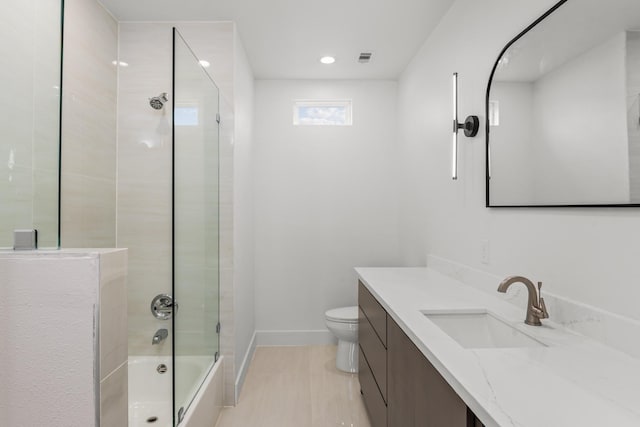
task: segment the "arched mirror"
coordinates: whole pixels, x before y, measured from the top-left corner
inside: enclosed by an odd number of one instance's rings
[[[614,206],[640,206],[640,2],[636,0],[563,0],[506,45],[495,64],[487,89],[487,207]]]

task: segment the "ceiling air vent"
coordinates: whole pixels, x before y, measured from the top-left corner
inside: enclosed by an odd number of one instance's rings
[[[371,52],[362,52],[364,53],[360,53],[358,60],[359,63],[366,63],[370,62],[372,54]]]

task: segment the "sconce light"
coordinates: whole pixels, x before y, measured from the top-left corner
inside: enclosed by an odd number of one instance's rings
[[[473,137],[477,135],[479,128],[479,117],[474,115],[467,117],[463,123],[458,122],[457,93],[457,81],[458,73],[453,73],[453,79],[452,83],[453,89],[453,130],[452,177],[453,181],[458,179],[457,171],[458,131],[463,128],[465,136],[469,137]]]

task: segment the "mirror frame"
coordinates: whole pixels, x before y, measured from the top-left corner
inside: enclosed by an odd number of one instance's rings
[[[499,62],[508,49],[521,38],[559,8],[570,0],[561,0],[558,2],[510,41],[506,45],[500,52],[491,72],[489,79],[486,93],[485,110],[485,174],[486,188],[485,193],[486,197],[485,202],[485,207],[490,208],[585,208],[636,207],[640,207],[639,203],[617,204],[562,204],[518,205],[496,204],[492,205],[490,199],[490,167],[491,163],[490,154],[489,98],[492,84]]]

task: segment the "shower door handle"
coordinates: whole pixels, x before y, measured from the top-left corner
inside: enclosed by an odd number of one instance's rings
[[[161,320],[166,320],[170,319],[178,308],[178,304],[174,301],[172,296],[167,294],[160,294],[153,298],[151,305],[151,311],[154,317]]]

